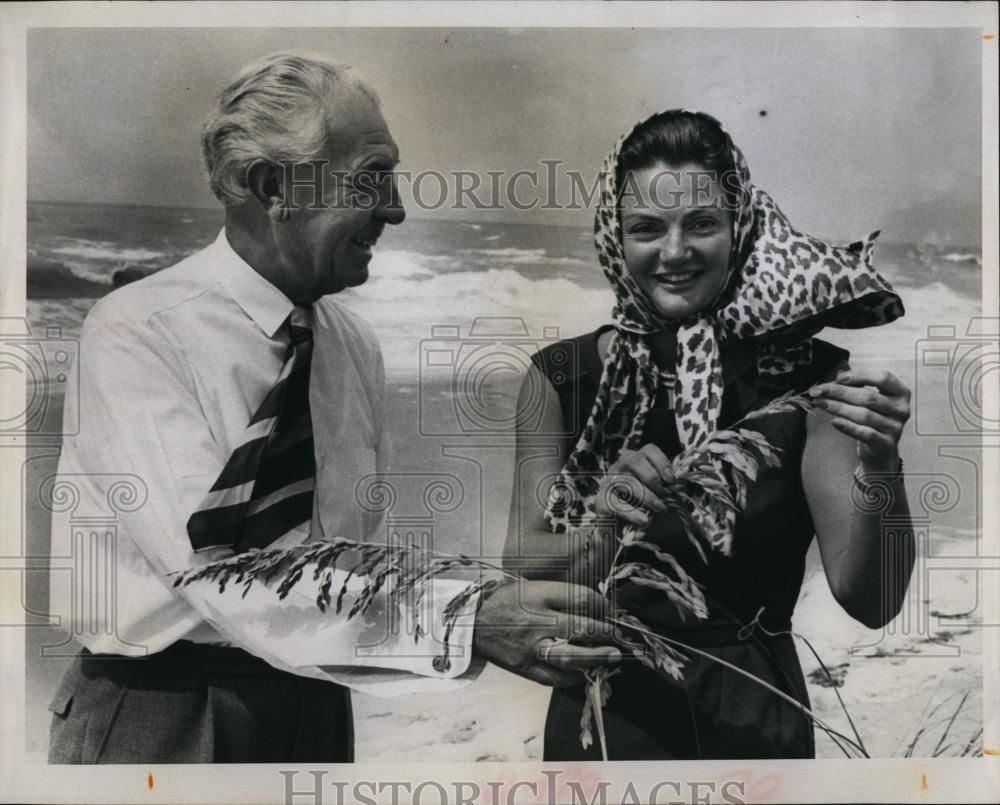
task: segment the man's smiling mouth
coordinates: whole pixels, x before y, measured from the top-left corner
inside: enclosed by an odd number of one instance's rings
[[[377,241],[378,237],[356,236],[349,239],[350,243],[360,250],[370,255],[372,250]]]

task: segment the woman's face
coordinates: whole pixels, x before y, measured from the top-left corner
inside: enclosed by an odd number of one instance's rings
[[[624,182],[619,206],[625,260],[632,275],[663,317],[680,318],[698,313],[714,301],[726,283],[732,245],[731,215],[724,204],[721,185],[714,173],[691,163],[675,166],[660,163],[628,173]]]

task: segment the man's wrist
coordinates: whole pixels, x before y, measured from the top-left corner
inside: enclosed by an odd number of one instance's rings
[[[472,643],[474,651],[481,642],[481,641],[490,639],[489,634],[483,635],[481,628],[481,616],[485,607],[494,594],[513,583],[515,580],[509,577],[505,577],[498,580],[496,584],[488,588],[481,591],[478,605],[474,614]]]

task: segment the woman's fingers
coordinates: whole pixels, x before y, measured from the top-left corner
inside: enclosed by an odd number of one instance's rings
[[[637,524],[645,524],[649,519],[642,510],[657,513],[664,513],[668,510],[661,498],[667,493],[659,474],[645,455],[629,450],[609,470],[606,476],[602,479],[598,495],[597,508],[599,512],[613,513]]]
[[[663,483],[668,483],[674,479],[674,475],[671,461],[668,457],[659,447],[649,442],[637,451],[644,457],[653,468]]]
[[[664,513],[669,511],[658,494],[649,488],[638,478],[633,475],[622,472],[608,475],[603,479],[598,493],[597,510],[612,513],[636,524],[644,524],[649,521],[647,512]]]
[[[599,514],[611,514],[635,525],[643,526],[649,523],[650,513],[663,514],[669,511],[663,500],[667,493],[666,484],[673,479],[672,465],[665,453],[654,445],[648,444],[636,451],[624,451],[602,480],[596,505]]]
[[[898,446],[904,427],[910,416],[910,390],[902,381],[890,372],[877,372],[858,370],[849,370],[838,374],[835,381],[820,384],[809,392],[817,407],[833,415],[831,426],[857,440],[859,455],[863,463],[880,465],[898,459]]]
[[[903,421],[878,413],[871,408],[854,405],[830,399],[820,398],[814,401],[817,406],[833,415],[850,421],[858,425],[873,429],[898,439],[903,429]]]
[[[887,395],[903,397],[909,400],[911,393],[909,387],[893,374],[887,371],[871,371],[851,369],[837,375],[836,382],[840,384],[852,386],[874,386]]]
[[[873,386],[855,386],[838,382],[823,383],[814,388],[811,393],[815,402],[821,405],[824,400],[831,400],[869,409],[873,412],[894,418],[905,420],[909,418],[909,407],[908,398],[900,396],[889,396]]]
[[[624,453],[617,463],[623,470],[630,473],[640,480],[644,486],[654,492],[658,497],[662,497],[666,492],[663,476],[655,461],[659,461],[659,456],[665,457],[654,445],[648,445],[639,451],[628,451]]]

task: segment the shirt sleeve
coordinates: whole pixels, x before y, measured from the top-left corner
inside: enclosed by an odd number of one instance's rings
[[[143,505],[120,515],[119,540],[137,548],[127,560],[148,563],[148,586],[119,589],[120,607],[129,607],[129,597],[147,594],[181,596],[194,611],[228,641],[282,669],[307,676],[336,680],[359,689],[393,694],[422,688],[439,691],[444,680],[466,679],[478,669],[470,666],[475,597],[455,624],[447,668],[433,660],[441,654],[440,640],[445,606],[468,582],[436,578],[421,602],[420,620],[425,636],[417,641],[415,631],[389,626],[392,622],[411,623],[414,612],[405,611],[392,618],[383,592],[364,615],[352,619],[318,609],[312,568],[306,568],[299,586],[284,601],[262,584],[219,591],[217,584],[202,582],[175,588],[170,575],[231,555],[227,548],[194,553],[185,526],[228,458],[227,450],[215,440],[183,361],[164,327],[106,320],[106,315],[86,322],[81,338],[78,379],[79,435],[66,441],[60,471],[70,468],[96,494],[106,494],[103,480],[126,474],[139,478],[149,494]],[[367,580],[354,579],[355,591]],[[153,651],[167,647],[151,645]]]

